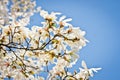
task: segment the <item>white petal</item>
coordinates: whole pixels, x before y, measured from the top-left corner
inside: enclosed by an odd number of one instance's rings
[[[72,18],[69,18],[64,20],[65,23],[68,22],[72,21]]]
[[[60,15],[62,13],[56,12],[52,12],[51,15]]]
[[[61,21],[65,19],[66,17],[67,16],[63,16],[61,17],[60,17],[59,21]]]
[[[101,68],[90,68],[95,72],[97,72],[97,70],[101,70]]]
[[[64,26],[72,26],[72,24],[67,23],[66,22]]]
[[[80,68],[79,69],[80,71],[84,71],[84,69]]]
[[[90,68],[89,73],[92,78],[93,76],[93,72]]]
[[[82,62],[82,67],[85,69],[87,69],[87,66],[84,60]]]

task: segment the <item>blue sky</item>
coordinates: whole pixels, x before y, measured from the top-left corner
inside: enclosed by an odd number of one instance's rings
[[[119,6],[120,0],[37,0],[37,5],[41,6],[44,9],[50,11],[48,12],[55,11],[63,13],[63,15],[67,15],[67,16],[72,18],[73,19],[72,24],[76,26],[80,26],[81,29],[86,31],[87,32],[86,37],[90,42],[91,43],[88,43],[86,47],[85,47],[79,52],[80,54],[80,60],[78,61],[76,66],[74,66],[74,69],[79,67],[81,64],[81,60],[85,60],[88,65],[88,67],[102,67],[103,69],[97,73],[95,75],[91,80],[119,80],[120,62],[119,63],[120,51],[120,26],[119,22],[120,16],[120,4]],[[41,19],[36,17],[32,17],[32,25],[36,24],[39,25],[41,20]]]

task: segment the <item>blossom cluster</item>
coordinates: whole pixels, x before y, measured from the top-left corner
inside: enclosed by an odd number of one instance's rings
[[[82,67],[84,68],[79,68],[80,70],[73,73],[68,70],[68,69],[72,68],[72,66],[76,64],[76,63],[79,58],[79,54],[77,54],[86,44],[88,42],[85,38],[85,31],[81,31],[80,27],[74,27],[71,23],[70,25],[71,18],[66,18],[66,16],[60,14],[62,13],[54,12],[48,13],[48,12],[44,10],[39,7],[36,10],[36,4],[34,0],[10,0],[12,1],[6,0],[0,0],[0,6],[1,4],[0,11],[0,80],[6,78],[12,78],[15,80],[42,80],[46,79],[51,80],[88,80],[90,76],[93,76],[93,72],[98,72],[96,71],[102,69],[100,68],[92,68],[88,69],[86,64],[85,61],[82,61]],[[30,17],[35,14],[33,13],[40,13],[40,15],[44,20],[45,21],[41,22],[42,26],[32,26],[31,28],[27,27],[30,23]],[[39,75],[43,73],[47,73],[48,75],[46,77]],[[50,70],[49,66],[54,65]],[[9,6],[10,8],[7,7]]]

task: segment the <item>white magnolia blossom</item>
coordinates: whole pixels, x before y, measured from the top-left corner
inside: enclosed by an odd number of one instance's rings
[[[63,17],[60,17],[59,21],[56,22],[59,24],[61,25],[59,26],[71,26],[73,25],[67,22],[69,22],[73,20],[70,18],[66,19],[65,20],[66,16],[61,16]]]
[[[60,15],[62,13],[56,12],[51,12],[50,15],[47,11],[43,10],[40,10],[40,15],[45,19],[52,20],[56,20],[57,19],[57,15]]]
[[[81,70],[78,72],[73,73],[68,70],[74,66],[75,65],[79,58],[79,53],[78,55],[79,50],[83,48],[86,44],[89,41],[84,37],[86,33],[86,32],[82,30],[78,27],[75,27],[69,22],[73,20],[70,18],[66,18],[66,16],[61,16],[61,13],[57,12],[52,12],[50,13],[44,10],[40,7],[36,7],[36,1],[34,0],[0,0],[0,52],[0,80],[2,80],[6,78],[12,78],[15,80],[47,80],[45,79],[52,80],[85,80],[89,79],[90,76],[93,76],[93,72],[98,72],[96,71],[102,69],[100,68],[92,68],[88,69],[86,64],[83,60],[82,63],[82,67],[84,68],[78,68]],[[40,15],[44,20],[42,23],[42,26],[32,26],[30,29],[30,19],[34,14],[35,13],[39,13]],[[48,74],[46,76],[42,76],[43,72]]]
[[[97,71],[102,69],[100,68],[92,68],[88,69],[86,64],[85,61],[82,61],[82,67],[84,68],[79,68],[80,70],[81,71],[74,76],[78,79],[80,79],[81,78],[85,80],[89,79],[90,76],[93,77],[93,72],[97,72]]]

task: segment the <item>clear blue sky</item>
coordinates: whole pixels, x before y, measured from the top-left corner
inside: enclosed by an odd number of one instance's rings
[[[87,61],[88,67],[102,67],[103,69],[97,73],[95,75],[91,80],[119,80],[120,74],[120,33],[120,0],[37,0],[37,5],[41,6],[42,8],[51,12],[51,11],[55,11],[62,12],[63,14],[73,18],[72,24],[76,26],[80,26],[81,28],[87,32],[86,38],[91,42],[89,43],[88,43],[86,47],[83,48],[80,52],[80,61],[83,60]],[[40,19],[36,17],[32,17],[32,25],[36,24],[39,25],[41,20],[42,19]],[[79,61],[75,67],[74,65],[74,69],[79,67],[81,64]]]

